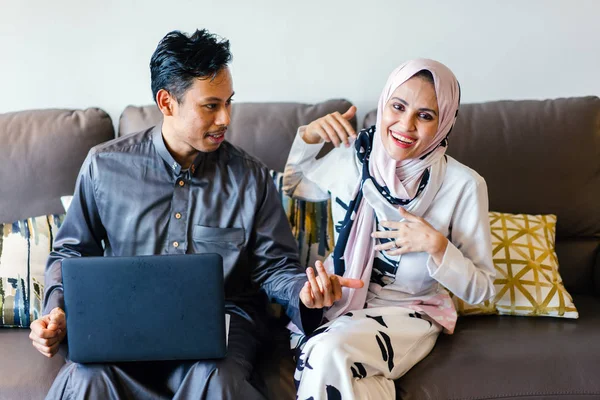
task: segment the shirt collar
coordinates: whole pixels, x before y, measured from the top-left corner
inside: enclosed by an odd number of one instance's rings
[[[152,137],[153,144],[161,158],[166,162],[169,167],[175,174],[177,177],[183,169],[181,165],[175,160],[167,148],[162,135],[162,124],[156,126],[153,128]],[[203,159],[208,155],[200,151],[189,168],[192,175],[195,175],[195,173]]]

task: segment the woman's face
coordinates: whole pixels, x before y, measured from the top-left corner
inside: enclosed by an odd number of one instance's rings
[[[397,88],[385,106],[381,122],[381,133],[384,146],[388,154],[396,161],[401,161],[418,157],[433,141],[439,125],[439,113],[434,85],[426,79],[419,77],[412,77]]]

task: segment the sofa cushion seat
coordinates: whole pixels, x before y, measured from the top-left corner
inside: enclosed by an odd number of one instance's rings
[[[473,400],[484,399],[575,399],[600,397],[600,342],[597,335],[600,330],[600,298],[582,295],[573,297],[581,318],[574,320],[540,317],[488,316],[460,317],[454,336],[441,335],[432,353],[396,382],[398,397],[404,400],[423,399]]]
[[[600,298],[589,296],[573,296],[580,313],[580,319],[572,320],[538,317],[490,316],[460,317],[455,335],[440,337],[432,353],[396,382],[398,399],[408,400],[425,399],[431,400],[524,399],[578,399],[600,397],[600,342],[596,334],[600,329]],[[0,360],[0,400],[19,398],[43,399],[53,380],[64,361],[64,352],[51,359],[46,359],[35,350],[28,339],[29,329],[0,329],[0,337],[4,353]],[[265,354],[258,366],[258,375],[267,382],[269,394],[274,398],[294,398],[293,376],[293,362],[279,331],[273,353]],[[572,382],[579,382],[575,388]]]
[[[2,343],[0,361],[0,400],[29,399],[44,399],[52,383],[65,361],[65,351],[63,347],[55,357],[49,359],[40,354],[33,346],[29,338],[30,329],[14,328],[0,328],[0,342]]]

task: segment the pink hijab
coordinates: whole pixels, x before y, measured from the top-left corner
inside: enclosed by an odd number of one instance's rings
[[[440,145],[450,131],[456,119],[460,100],[460,91],[458,81],[452,72],[444,65],[436,61],[427,59],[415,59],[402,64],[391,73],[378,101],[376,129],[369,164],[370,176],[381,186],[387,186],[392,196],[404,200],[412,199],[415,195],[424,172],[429,168],[431,176],[427,188],[405,207],[408,211],[421,216],[429,206],[445,175],[445,155],[446,147]],[[439,112],[439,121],[438,130],[431,144],[415,158],[398,162],[389,156],[382,142],[381,121],[385,106],[397,88],[421,70],[428,70],[433,76]],[[343,256],[346,269],[343,276],[363,280],[365,286],[361,289],[353,289],[343,288],[342,299],[334,304],[326,313],[326,317],[330,320],[351,310],[364,308],[369,285],[374,256],[375,241],[370,235],[375,229],[375,213],[381,220],[386,214],[389,218],[390,212],[380,212],[384,208],[390,209],[391,204],[382,196],[372,190],[367,193],[366,186],[375,187],[358,182],[353,198],[357,196],[359,190],[363,190],[364,197],[355,216]],[[328,257],[326,264],[329,270],[333,270],[332,257]],[[424,159],[420,159],[424,154],[429,154]]]
[[[419,158],[435,149],[448,134],[456,119],[460,99],[458,81],[452,72],[444,65],[436,61],[427,59],[415,59],[402,64],[391,73],[382,92],[378,103],[376,129],[370,164],[370,173],[380,185],[387,185],[394,196],[401,199],[410,199],[414,197],[420,179],[424,171],[431,165],[433,160],[420,160]],[[415,158],[398,163],[388,155],[383,145],[381,129],[381,121],[384,108],[396,89],[421,70],[428,70],[433,75],[439,111],[439,123],[438,130],[430,146],[425,149]]]

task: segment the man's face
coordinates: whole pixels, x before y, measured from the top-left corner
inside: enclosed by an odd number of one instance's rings
[[[171,115],[165,115],[163,127],[163,134],[169,149],[181,158],[187,158],[190,163],[197,152],[212,152],[217,150],[225,138],[225,133],[230,123],[231,102],[233,94],[232,78],[229,68],[225,67],[218,72],[214,79],[195,79],[193,83],[184,94],[179,103],[172,97],[171,104]]]

